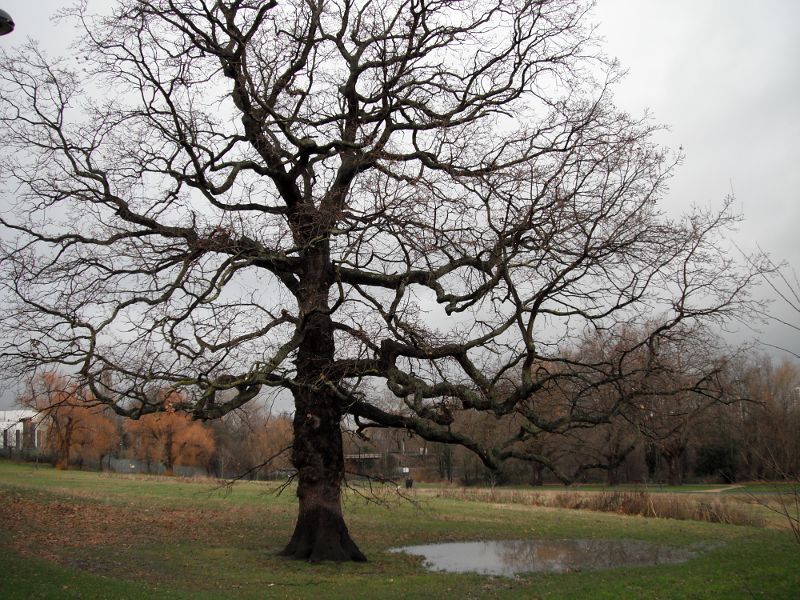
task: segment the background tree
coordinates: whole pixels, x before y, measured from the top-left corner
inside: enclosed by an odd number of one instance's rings
[[[247,406],[228,414],[220,421],[215,424],[216,460],[218,468],[230,473],[244,475],[250,478],[265,477],[276,471],[291,469],[290,452],[292,444],[292,421],[288,415],[275,415],[264,407],[258,406]]]
[[[760,258],[769,267],[764,276],[764,281],[773,293],[776,301],[770,309],[762,312],[767,321],[774,324],[778,324],[796,340],[800,329],[800,279],[797,272],[792,266],[784,262],[778,263],[768,256]],[[794,346],[768,344],[762,341],[761,343],[773,349],[787,354],[796,359],[800,359],[800,351]]]
[[[567,386],[559,385],[553,392],[553,410],[561,414],[567,414],[579,405],[600,415],[607,415],[607,419],[595,427],[573,429],[564,436],[562,455],[567,457],[558,473],[574,472],[570,479],[594,469],[602,470],[608,485],[618,484],[618,470],[639,442],[642,436],[635,422],[642,389],[639,383],[653,364],[648,359],[650,348],[641,341],[659,339],[624,325],[610,330],[588,332],[576,342],[573,349],[564,353],[566,359],[561,368],[572,375]]]
[[[104,405],[90,406],[92,399],[85,390],[65,376],[50,372],[46,372],[34,377],[29,384],[27,393],[20,400],[23,405],[36,410],[42,415],[38,427],[45,432],[45,450],[53,454],[56,468],[68,470],[70,463],[77,463],[81,468],[86,461],[101,463],[103,457],[119,444],[119,434],[113,421],[106,413]]]
[[[659,340],[657,345],[653,346],[647,360],[647,369],[642,371],[641,376],[634,384],[640,391],[636,424],[648,440],[650,447],[667,463],[667,483],[674,486],[682,483],[689,448],[695,431],[702,429],[704,420],[712,418],[711,408],[721,403],[731,404],[742,399],[733,394],[726,380],[731,355],[719,350],[719,340],[704,330],[696,328],[677,328]]]
[[[800,466],[798,446],[798,437],[795,432],[786,445],[791,447],[788,464],[780,468],[773,459],[772,463],[780,469],[779,476],[792,484],[788,493],[779,493],[779,513],[786,518],[796,541],[800,542]],[[768,279],[769,284],[783,302],[784,308],[789,315],[788,319],[772,317],[795,332],[800,331],[798,319],[800,315],[800,281],[795,270],[784,263],[779,269],[773,269],[772,273],[773,277]],[[796,432],[800,426],[800,381],[796,376],[788,405],[792,414],[788,422],[789,428]],[[799,359],[798,352],[784,347],[782,350]],[[799,373],[795,363],[793,372]],[[791,455],[795,458],[792,463]],[[788,423],[784,420],[784,426]]]
[[[749,365],[744,365],[743,382],[743,392],[750,401],[733,415],[732,432],[743,452],[742,465],[748,479],[755,480],[796,479],[800,474],[800,441],[796,432],[800,429],[800,369],[796,363],[785,359],[776,366],[768,356],[752,357]]]
[[[615,416],[607,423],[583,432],[573,432],[569,440],[569,453],[578,459],[580,464],[600,469],[605,472],[605,481],[607,485],[612,486],[619,484],[619,472],[622,466],[637,446],[641,444],[642,437],[636,428],[625,417]]]
[[[188,415],[170,409],[154,414],[148,414],[137,420],[126,421],[125,428],[131,454],[138,459],[150,463],[155,460],[163,463],[166,475],[173,475],[175,465],[207,467],[214,452],[214,438],[210,431],[201,423],[192,420]]]
[[[76,461],[81,469],[86,462],[95,463],[102,469],[104,458],[118,449],[120,434],[117,425],[104,407],[98,407],[93,409],[81,408],[89,412],[81,420],[81,426],[77,436],[73,437],[73,447]]]
[[[341,422],[349,414],[361,428],[403,428],[433,442],[462,445],[493,470],[508,458],[527,459],[530,432],[589,427],[609,418],[579,403],[555,420],[539,415],[535,399],[540,391],[574,375],[558,367],[563,339],[590,329],[645,322],[657,311],[664,327],[641,332],[658,336],[673,324],[728,316],[746,306],[750,273],[735,269],[720,239],[733,217],[727,209],[667,219],[656,205],[677,158],[653,143],[654,125],[615,109],[610,91],[620,72],[598,50],[581,0],[423,2],[419,0],[289,0],[285,2],[146,0],[119,4],[99,18],[71,11],[85,29],[79,64],[46,58],[34,45],[4,56],[0,82],[0,122],[6,150],[0,168],[6,191],[13,187],[14,207],[0,218],[7,232],[2,247],[6,368],[27,369],[40,365],[73,365],[96,397],[135,419],[163,409],[148,396],[149,385],[181,390],[184,399],[174,407],[198,419],[217,418],[243,405],[268,387],[286,390],[295,401],[292,462],[298,471],[299,515],[285,556],[313,560],[363,560],[342,518],[340,492],[344,473]],[[457,427],[456,410],[515,416],[529,425],[488,446]],[[371,401],[382,386],[404,402],[395,412]]]

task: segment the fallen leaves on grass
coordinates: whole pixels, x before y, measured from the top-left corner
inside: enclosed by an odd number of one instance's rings
[[[246,517],[228,509],[224,512],[199,508],[126,507],[97,503],[72,503],[66,500],[35,500],[13,492],[0,491],[0,522],[6,532],[5,541],[14,549],[24,554],[32,554],[53,560],[76,549],[110,545],[122,549],[155,541],[160,542],[167,540],[171,543],[180,541],[209,543],[218,537],[220,530],[236,530],[236,521]]]

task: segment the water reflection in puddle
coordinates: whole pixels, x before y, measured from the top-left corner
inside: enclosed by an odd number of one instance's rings
[[[606,540],[574,539],[570,540],[524,540],[451,543],[411,546],[392,549],[392,551],[424,556],[426,565],[430,570],[461,573],[472,572],[489,575],[512,576],[519,573],[532,572],[561,572],[581,570],[595,570],[626,566],[668,564],[684,562],[694,557],[696,553],[686,549],[656,545],[634,540]]]

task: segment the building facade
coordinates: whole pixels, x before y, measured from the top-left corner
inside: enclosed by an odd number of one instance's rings
[[[39,429],[40,416],[35,410],[8,410],[0,412],[0,444],[2,449],[29,450],[41,448],[44,440],[44,431]]]

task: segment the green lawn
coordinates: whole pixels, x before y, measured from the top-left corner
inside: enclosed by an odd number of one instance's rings
[[[210,482],[190,482],[176,479],[132,477],[68,471],[0,462],[0,598],[426,598],[796,598],[800,589],[800,547],[785,530],[639,518],[600,513],[438,499],[421,495],[415,504],[386,491],[375,504],[352,492],[347,495],[345,510],[351,533],[371,561],[365,564],[308,564],[283,560],[274,556],[291,534],[296,508],[292,489],[276,496],[276,484],[241,483],[226,492]],[[393,546],[441,541],[523,538],[624,538],[706,549],[699,557],[679,565],[506,578],[428,573],[415,557],[387,552]]]

